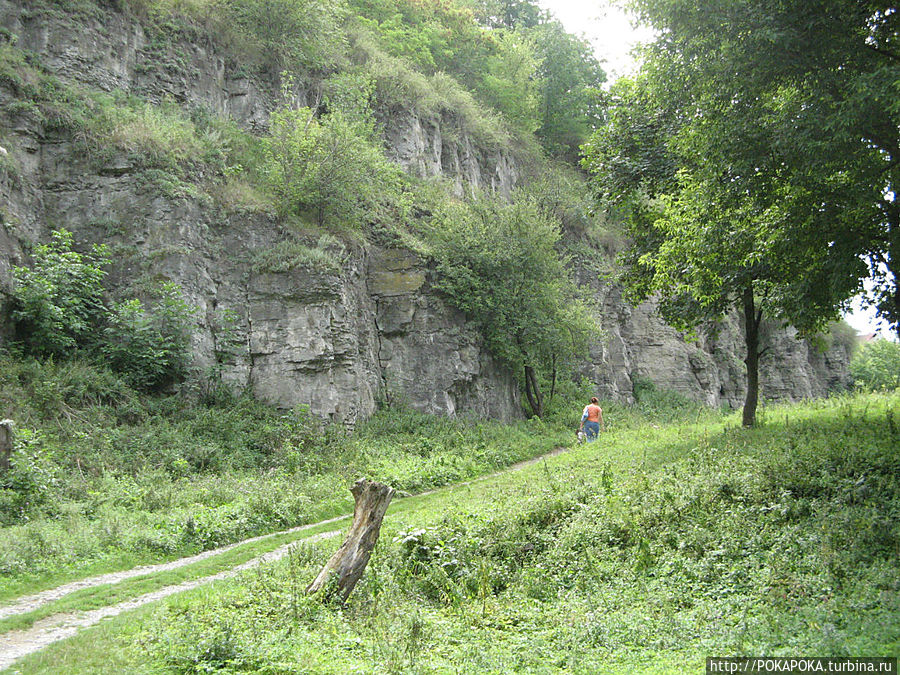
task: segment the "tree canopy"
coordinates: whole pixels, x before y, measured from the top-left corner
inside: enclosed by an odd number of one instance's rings
[[[898,61],[892,50],[896,42],[895,11],[879,3],[824,1],[811,3],[788,0],[635,0],[630,6],[659,30],[659,38],[647,48],[645,65],[634,81],[620,83],[609,95],[608,123],[585,145],[585,166],[592,172],[598,192],[623,215],[633,239],[625,279],[634,297],[661,296],[663,317],[685,329],[735,308],[744,315],[749,389],[743,421],[750,425],[755,419],[759,326],[764,314],[790,323],[807,333],[823,327],[861,286],[869,265],[880,277],[875,299],[882,315],[896,325],[898,292],[892,273],[897,260],[898,224],[894,190],[898,176]]]
[[[820,248],[828,276],[821,280],[836,301],[862,289],[861,281],[871,270],[877,281],[871,299],[884,319],[900,331],[900,292],[897,282],[900,248],[900,205],[895,201],[900,175],[900,38],[896,3],[879,0],[816,0],[705,0],[699,3],[682,0],[636,0],[632,4],[639,15],[662,31],[659,39],[649,48],[646,72],[679,127],[672,144],[682,157],[693,157],[692,174],[707,182],[716,181],[737,199],[753,198],[759,210],[777,214],[794,245]]]
[[[860,346],[850,362],[850,372],[854,379],[856,386],[867,389],[888,391],[900,388],[900,343],[882,339],[876,339]]]
[[[562,24],[532,0],[460,0],[453,2],[438,0],[350,0],[350,6],[358,15],[355,20],[374,34],[389,54],[405,59],[427,74],[445,73],[471,90],[481,102],[501,112],[517,131],[530,134],[536,131],[545,148],[553,152],[575,156],[579,145],[586,140],[594,123],[599,119],[598,90],[606,76],[589,43],[565,30]]]

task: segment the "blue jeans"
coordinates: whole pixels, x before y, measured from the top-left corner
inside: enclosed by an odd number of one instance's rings
[[[598,436],[600,428],[599,422],[585,421],[584,423],[584,427],[586,439],[587,442],[591,442],[595,440]]]

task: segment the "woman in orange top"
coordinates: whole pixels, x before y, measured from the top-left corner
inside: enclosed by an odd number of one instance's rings
[[[584,430],[587,442],[591,442],[596,439],[602,426],[604,432],[605,426],[602,414],[602,410],[598,404],[598,398],[592,397],[589,404],[584,408],[579,430]]]

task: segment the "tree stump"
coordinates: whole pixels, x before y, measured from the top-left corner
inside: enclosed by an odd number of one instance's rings
[[[0,421],[0,472],[5,473],[9,470],[10,455],[13,449],[13,421],[8,419]]]
[[[336,593],[340,596],[342,603],[346,601],[356,584],[362,576],[378,538],[383,518],[394,492],[393,488],[373,481],[361,479],[351,489],[355,502],[353,521],[345,541],[325,565],[316,578],[305,591],[309,594],[316,593],[328,585],[332,576],[336,576]]]

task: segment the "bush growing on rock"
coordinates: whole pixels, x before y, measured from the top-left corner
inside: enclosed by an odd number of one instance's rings
[[[136,387],[144,389],[159,388],[186,376],[189,360],[189,347],[193,310],[181,297],[179,287],[172,283],[164,283],[157,290],[158,299],[151,312],[136,297],[110,306],[105,302],[103,284],[111,257],[105,245],[94,245],[89,253],[73,251],[73,234],[62,229],[52,232],[50,243],[37,245],[32,252],[33,267],[15,267],[11,317],[15,325],[15,336],[29,356],[65,359],[78,354],[103,360]]]
[[[52,242],[37,245],[33,252],[34,264],[32,268],[18,267],[14,270],[13,306],[12,318],[16,325],[17,336],[26,344],[28,351],[37,356],[64,356],[71,350],[87,344],[95,327],[103,321],[105,310],[102,299],[103,283],[110,257],[107,247],[95,245],[90,253],[82,254],[72,250],[73,236],[67,230],[52,232]]]
[[[297,215],[310,214],[319,226],[332,221],[351,227],[359,226],[379,202],[391,198],[392,186],[397,182],[399,170],[388,162],[376,144],[373,127],[364,119],[338,111],[317,117],[310,108],[295,109],[285,104],[271,115],[271,135],[264,140],[267,178],[284,213]]]
[[[521,196],[510,205],[495,199],[485,198],[471,205],[451,203],[436,219],[429,238],[438,273],[435,285],[453,305],[465,312],[484,334],[487,345],[496,358],[522,377],[531,412],[540,418],[545,413],[540,380],[547,379],[552,390],[558,375],[565,374],[573,359],[583,352],[590,337],[600,330],[581,301],[565,267],[565,261],[555,248],[561,234],[558,221],[544,214],[532,200]]]

